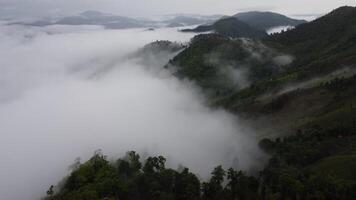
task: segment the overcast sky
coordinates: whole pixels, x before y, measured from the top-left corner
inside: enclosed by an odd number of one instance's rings
[[[356,6],[356,0],[300,0],[296,1],[276,0],[0,0],[0,15],[25,16],[54,15],[61,14],[69,14],[83,11],[84,10],[97,10],[114,13],[119,15],[132,16],[150,16],[177,13],[214,14],[232,14],[240,11],[255,10],[264,10],[277,11],[286,14],[315,14],[324,13],[340,6],[347,5]]]

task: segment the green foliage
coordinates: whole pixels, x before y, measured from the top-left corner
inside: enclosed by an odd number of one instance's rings
[[[220,166],[216,167],[212,173],[212,177],[209,182],[201,183],[197,176],[190,172],[187,167],[180,171],[165,168],[166,159],[161,156],[147,158],[143,167],[139,159],[139,155],[134,152],[128,152],[126,156],[113,163],[109,162],[100,152],[96,152],[91,159],[74,170],[67,179],[63,187],[59,188],[58,192],[54,193],[54,188],[52,185],[47,193],[46,200],[112,200],[116,199],[125,200],[195,200],[206,199],[206,200],[221,199],[232,200],[237,198],[242,199],[255,199],[258,187],[258,181],[253,177],[247,176],[241,172],[237,172],[229,168],[227,179],[225,170]],[[226,179],[227,185],[223,186]]]

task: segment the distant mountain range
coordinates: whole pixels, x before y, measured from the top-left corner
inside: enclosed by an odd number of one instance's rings
[[[136,28],[154,26],[155,22],[147,20],[139,20],[131,18],[102,13],[97,11],[86,11],[78,15],[65,17],[55,20],[42,20],[31,22],[18,22],[13,24],[19,24],[33,26],[39,26],[60,25],[99,25],[109,29],[115,29]]]
[[[240,21],[232,20],[233,19],[225,20],[230,17],[224,17],[221,15],[210,15],[205,16],[201,15],[173,15],[170,19],[162,20],[154,20],[138,19],[108,14],[97,11],[86,11],[77,15],[69,16],[53,20],[44,19],[30,22],[16,22],[11,24],[17,24],[33,26],[65,25],[97,25],[102,26],[108,29],[117,29],[159,27],[179,27],[197,25],[201,25],[203,26],[191,31],[196,32],[212,31],[216,29],[223,32],[227,35],[237,36],[245,31],[238,31],[239,28],[248,29],[241,22],[245,23],[255,29],[266,30],[266,29],[278,26],[296,26],[307,21],[292,19],[280,14],[268,12],[252,12],[240,13],[231,17],[238,19]],[[250,32],[254,32],[252,35],[257,31],[247,31]]]
[[[222,16],[217,15],[211,16],[176,15],[172,18],[167,20],[154,20],[138,19],[126,17],[103,13],[98,11],[87,11],[73,16],[69,16],[54,20],[49,20],[45,19],[29,22],[16,22],[11,24],[16,24],[34,26],[64,25],[97,25],[102,26],[108,29],[121,29],[134,28],[171,27],[176,27],[196,25],[211,23],[218,19],[218,18]]]

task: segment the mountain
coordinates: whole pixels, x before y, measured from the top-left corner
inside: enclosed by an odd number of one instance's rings
[[[277,13],[269,12],[264,12],[252,11],[254,12],[249,12],[239,13],[233,16],[255,28],[262,30],[267,30],[274,27],[283,26],[296,26],[307,22],[308,21],[293,19],[288,17]]]
[[[222,16],[218,15],[176,15],[174,17],[168,20],[165,20],[161,22],[167,24],[167,26],[171,27],[188,26],[206,24],[210,24],[214,22],[220,18]]]
[[[226,18],[219,20],[211,25],[206,25],[198,26],[197,28],[193,29],[185,29],[181,31],[186,32],[204,32],[213,31],[222,35],[235,38],[240,37],[255,38],[259,38],[266,37],[267,33],[263,31],[253,28],[247,24],[235,18]]]
[[[284,45],[293,46],[301,50],[308,49],[316,45],[319,46],[324,47],[328,45],[327,43],[332,43],[338,40],[345,40],[346,37],[352,37],[355,31],[354,31],[356,19],[356,7],[342,7],[332,11],[332,12],[313,21],[309,23],[302,24],[295,29],[279,34],[275,34],[272,39]],[[320,44],[319,41],[324,41],[324,43]],[[301,42],[303,45],[299,45]],[[303,48],[304,45],[308,45]],[[298,44],[300,47],[297,47]]]

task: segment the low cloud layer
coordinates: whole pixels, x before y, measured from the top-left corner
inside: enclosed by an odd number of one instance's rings
[[[0,33],[0,122],[0,157],[2,158],[0,174],[0,195],[2,199],[12,200],[35,199],[42,195],[51,184],[55,184],[68,173],[67,168],[79,155],[85,161],[96,149],[100,149],[111,158],[117,158],[129,150],[135,150],[142,153],[155,154],[162,154],[168,158],[171,167],[176,168],[180,164],[187,166],[205,178],[214,166],[221,164],[242,169],[251,169],[257,166],[262,154],[257,150],[255,137],[252,132],[242,126],[237,118],[222,110],[213,110],[205,106],[203,97],[192,83],[179,81],[162,68],[159,63],[164,63],[167,57],[161,61],[157,60],[157,66],[151,64],[146,66],[139,57],[133,58],[129,56],[148,43],[162,39],[185,42],[189,40],[193,35],[179,33],[174,29],[162,29],[154,31],[138,30],[104,30],[98,27],[84,26],[80,27],[56,26],[45,28],[27,28],[19,26],[2,26]]]

